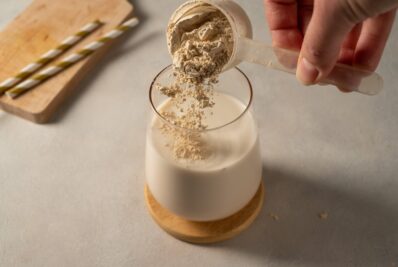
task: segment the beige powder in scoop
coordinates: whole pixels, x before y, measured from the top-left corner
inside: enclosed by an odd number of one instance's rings
[[[173,61],[173,65],[180,82],[184,83],[201,84],[207,79],[215,78],[221,71],[223,67],[228,61],[232,53],[233,46],[232,31],[230,24],[224,15],[218,11],[213,11],[209,15],[199,17],[199,22],[195,16],[191,19],[187,19],[181,22],[169,26],[168,32],[168,36],[174,36],[171,32],[178,32],[180,35],[172,45]],[[187,27],[189,23],[191,20],[191,27]],[[191,31],[192,23],[195,27]],[[173,43],[173,38],[168,41]]]

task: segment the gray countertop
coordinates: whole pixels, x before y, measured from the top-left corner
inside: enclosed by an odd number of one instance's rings
[[[254,65],[242,64],[241,68],[249,76],[255,91],[254,112],[259,123],[266,189],[266,201],[260,216],[248,230],[232,240],[208,246],[197,246],[176,240],[161,230],[148,215],[143,197],[144,177],[144,149],[146,125],[149,112],[147,93],[150,82],[157,72],[170,62],[164,35],[164,30],[170,14],[182,1],[147,1],[134,1],[143,23],[106,57],[102,65],[85,78],[70,101],[65,104],[52,123],[45,125],[36,125],[0,111],[0,266],[248,266],[398,266],[398,82],[398,28],[396,23],[378,71],[385,78],[385,90],[376,97],[341,93],[331,87],[303,87],[292,77]],[[270,36],[265,23],[262,1],[241,1],[253,22],[256,38],[270,43]],[[0,23],[2,27],[29,4],[28,0],[1,0],[0,5]],[[326,210],[330,216],[325,220],[320,220],[317,214]],[[275,222],[268,213],[276,213],[281,218]]]

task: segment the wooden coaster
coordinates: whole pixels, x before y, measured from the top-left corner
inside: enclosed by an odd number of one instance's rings
[[[172,213],[160,205],[154,198],[147,185],[145,187],[145,196],[148,209],[153,218],[161,228],[174,237],[187,242],[201,244],[219,242],[234,237],[247,228],[252,223],[259,213],[262,207],[264,199],[264,187],[262,182],[259,188],[252,200],[242,209],[236,213],[224,219],[207,222],[196,222],[187,220]]]

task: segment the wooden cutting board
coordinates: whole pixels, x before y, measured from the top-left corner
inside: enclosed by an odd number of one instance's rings
[[[90,42],[96,39],[122,22],[131,15],[134,7],[126,0],[34,0],[31,5],[11,22],[0,34],[0,82],[14,75],[24,66],[34,61],[45,52],[53,48],[69,35],[73,34],[86,24],[98,19],[106,24],[89,36],[65,54],[61,58]],[[10,99],[4,95],[0,97],[0,108],[8,112],[37,123],[45,123],[49,121],[57,109],[89,71],[93,68],[109,46],[107,45],[90,57],[14,100]]]

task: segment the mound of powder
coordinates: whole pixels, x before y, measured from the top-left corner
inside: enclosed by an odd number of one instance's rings
[[[168,29],[168,36],[176,36],[172,33],[179,33],[178,38],[168,40],[172,48],[174,69],[181,83],[200,84],[207,79],[215,78],[221,71],[223,67],[228,61],[232,53],[233,45],[232,29],[226,17],[220,11],[215,11],[204,16],[200,16],[187,19],[175,24],[170,25]]]

